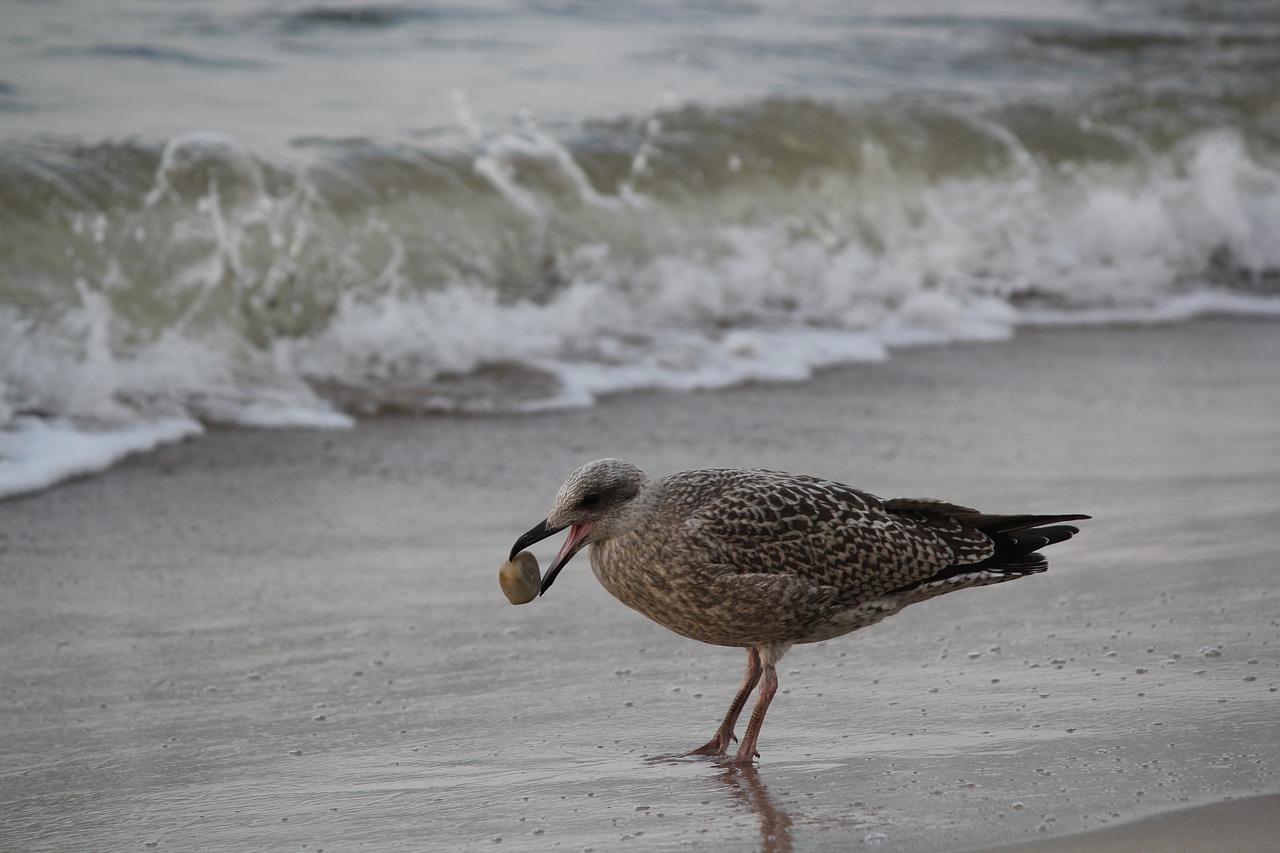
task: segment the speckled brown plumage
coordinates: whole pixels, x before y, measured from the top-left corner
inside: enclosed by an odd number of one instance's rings
[[[547,520],[520,539],[511,553],[569,526],[572,533],[542,581],[544,594],[564,565],[580,549],[590,544],[592,569],[603,586],[620,601],[681,635],[713,644],[748,648],[748,675],[716,737],[696,753],[720,755],[726,752],[736,719],[752,689],[763,679],[759,701],[735,761],[751,762],[761,722],[777,683],[774,665],[790,645],[829,639],[872,624],[911,604],[954,590],[1002,582],[1045,570],[1048,564],[1036,550],[1079,531],[1061,523],[1088,516],[991,515],[933,499],[882,499],[837,482],[767,470],[715,468],[686,471],[654,481],[631,463],[609,458],[585,465],[565,480]]]

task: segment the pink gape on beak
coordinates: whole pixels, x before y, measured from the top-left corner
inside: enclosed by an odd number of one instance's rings
[[[586,543],[586,539],[592,527],[592,521],[571,525],[569,535],[542,580],[540,594],[545,594],[560,571]],[[512,560],[521,551],[536,542],[549,537],[564,529],[564,526],[550,528],[545,520],[518,539],[510,552]]]

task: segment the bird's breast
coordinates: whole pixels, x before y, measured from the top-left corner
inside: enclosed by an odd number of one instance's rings
[[[744,645],[734,627],[735,620],[730,603],[719,597],[703,576],[705,571],[697,558],[685,553],[675,560],[663,543],[647,541],[638,537],[620,537],[593,545],[590,553],[593,572],[603,587],[622,603],[681,635],[704,642],[725,645]]]
[[[675,563],[660,544],[637,536],[623,536],[593,545],[590,554],[593,572],[606,590],[625,604],[655,619],[662,613],[681,608],[689,596],[688,584],[689,576],[694,573],[694,562],[686,556],[684,560]],[[688,602],[688,606],[696,606],[694,602]]]
[[[594,574],[607,591],[624,604],[677,633],[699,641],[719,645],[744,647],[793,642],[810,634],[830,611],[830,590],[787,577],[740,573],[695,549],[673,549],[672,542],[628,542],[621,538],[592,545],[591,560]]]

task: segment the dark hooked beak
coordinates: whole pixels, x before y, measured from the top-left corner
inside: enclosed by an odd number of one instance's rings
[[[558,527],[548,527],[547,520],[543,521],[518,538],[512,548],[509,559],[514,560],[517,554],[535,543],[554,535],[564,529],[564,526]]]
[[[586,537],[591,527],[590,523],[573,525],[568,538],[542,579],[540,593],[545,594],[560,571],[585,544]],[[531,545],[564,530],[566,526],[550,527],[545,519],[516,540],[511,552],[510,559],[514,559],[517,554]]]

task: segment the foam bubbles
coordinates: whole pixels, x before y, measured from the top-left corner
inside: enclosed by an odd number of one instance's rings
[[[63,419],[46,420],[32,417],[19,417],[10,421],[0,432],[0,498],[42,489],[69,478],[103,471],[130,454],[150,451],[161,445],[199,434],[204,431],[199,423],[189,418],[170,418],[107,430],[85,430]]]

